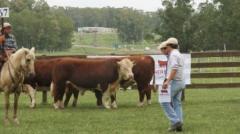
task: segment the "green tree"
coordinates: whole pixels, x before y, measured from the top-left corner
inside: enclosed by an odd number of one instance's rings
[[[159,13],[159,17],[161,18],[161,22],[160,23],[156,29],[156,32],[161,35],[163,40],[164,40],[170,37],[175,37],[179,39],[179,43],[181,44],[181,50],[185,52],[191,50],[191,42],[189,39],[191,35],[191,16],[194,10],[193,9],[190,3],[190,0],[174,0],[176,1],[168,0],[164,0],[163,3],[164,8],[165,6],[165,10],[163,11],[160,10]]]
[[[36,1],[32,0],[14,0],[6,2],[10,7],[11,12],[9,20],[12,24],[19,48],[20,46],[28,47],[35,46],[39,50],[60,50],[70,48],[72,44],[71,41],[73,30],[73,23],[71,19],[65,13],[63,9],[54,7],[52,8],[49,7],[45,0],[40,0]]]

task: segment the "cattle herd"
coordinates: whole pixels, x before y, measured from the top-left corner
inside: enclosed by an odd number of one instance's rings
[[[139,102],[138,106],[143,106],[144,102],[144,97],[146,96],[148,104],[151,104],[151,94],[152,86],[149,84],[154,77],[154,60],[149,56],[133,56],[121,57],[99,58],[86,58],[74,56],[74,57],[69,56],[61,57],[60,56],[56,57],[40,56],[35,61],[35,76],[25,78],[24,83],[24,88],[26,92],[30,94],[31,100],[31,108],[36,106],[35,96],[35,92],[37,89],[40,90],[47,87],[51,89],[51,92],[54,102],[53,104],[55,109],[61,109],[67,106],[71,97],[74,95],[73,106],[77,106],[77,101],[79,94],[83,95],[85,91],[89,90],[94,92],[96,97],[97,102],[97,106],[104,107],[108,109],[113,108],[117,108],[116,97],[116,93],[119,88],[125,89],[132,85],[136,85],[138,90],[139,96]],[[65,101],[63,99],[65,95]]]

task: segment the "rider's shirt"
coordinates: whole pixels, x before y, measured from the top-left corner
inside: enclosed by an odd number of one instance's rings
[[[16,40],[14,36],[15,35],[9,34],[7,35],[5,35],[5,39],[4,44],[0,47],[3,47],[5,49],[17,49],[17,45]]]

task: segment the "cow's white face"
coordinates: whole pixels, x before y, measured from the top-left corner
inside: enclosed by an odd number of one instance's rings
[[[118,62],[119,68],[119,74],[121,79],[126,80],[130,80],[134,78],[134,73],[133,75],[132,69],[134,65],[134,63],[130,60],[126,58]]]

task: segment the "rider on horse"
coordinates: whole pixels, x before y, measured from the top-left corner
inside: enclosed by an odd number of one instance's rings
[[[6,23],[3,24],[3,28],[1,29],[0,40],[0,68],[1,70],[2,66],[6,60],[7,60],[9,56],[17,50],[17,45],[16,40],[13,34],[11,34],[12,32],[12,28],[11,24],[6,22]]]

